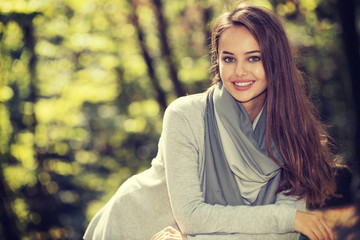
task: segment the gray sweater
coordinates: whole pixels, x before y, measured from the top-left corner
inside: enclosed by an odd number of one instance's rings
[[[167,226],[172,226],[187,234],[189,239],[250,240],[285,240],[298,239],[299,234],[295,233],[293,229],[296,210],[305,210],[305,200],[296,201],[296,198],[278,194],[275,204],[260,206],[232,206],[212,205],[205,203],[200,180],[203,174],[204,136],[204,115],[206,94],[202,93],[180,98],[174,101],[167,109],[164,116],[162,133],[159,142],[158,153],[152,162],[152,167],[144,172],[130,178],[122,185],[111,199],[95,216],[90,223],[84,236],[86,240],[150,239],[155,234]]]

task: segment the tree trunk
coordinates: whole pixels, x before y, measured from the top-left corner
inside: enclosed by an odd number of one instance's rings
[[[355,1],[351,0],[344,1],[338,0],[337,3],[337,8],[342,29],[343,46],[346,57],[351,80],[351,84],[354,106],[353,104],[355,120],[354,123],[355,135],[352,160],[357,165],[356,167],[360,175],[360,123],[359,125],[360,117],[360,73],[359,62],[360,64],[359,43],[358,34],[356,28],[356,14],[355,16],[356,6]]]
[[[161,87],[159,83],[159,81],[155,73],[155,71],[149,51],[145,43],[144,36],[144,32],[141,27],[139,23],[137,14],[136,13],[136,9],[137,3],[133,0],[128,0],[131,10],[131,14],[130,18],[132,23],[135,27],[137,31],[138,38],[140,47],[142,51],[142,55],[145,62],[147,66],[147,69],[150,80],[156,92],[157,96],[157,100],[161,107],[163,111],[165,110],[167,106],[166,99],[166,95],[164,91]]]
[[[174,87],[174,89],[178,97],[184,96],[186,93],[181,84],[177,76],[178,72],[174,59],[173,60],[174,56],[173,56],[168,42],[167,33],[167,23],[164,17],[163,13],[163,9],[161,0],[152,0],[154,7],[155,17],[157,20],[158,24],[158,28],[162,54],[167,65],[168,65],[169,75]]]

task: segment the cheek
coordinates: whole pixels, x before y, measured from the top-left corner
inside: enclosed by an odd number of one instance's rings
[[[221,79],[226,80],[231,75],[231,71],[232,71],[230,66],[229,65],[225,65],[220,63],[219,66],[219,71]]]
[[[259,79],[264,79],[266,82],[266,78],[264,69],[261,65],[261,67],[258,67],[255,72],[257,73],[255,73]]]

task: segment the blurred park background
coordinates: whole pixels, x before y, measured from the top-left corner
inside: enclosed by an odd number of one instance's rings
[[[0,0],[0,239],[13,240],[24,239],[80,239],[89,221],[127,178],[148,168],[157,151],[157,142],[161,132],[163,111],[170,102],[180,96],[204,91],[210,85],[209,38],[212,21],[225,9],[232,9],[237,4],[227,0],[9,0]],[[255,0],[249,2],[268,7],[281,17],[298,58],[298,66],[307,75],[308,90],[319,109],[321,118],[327,126],[337,145],[337,153],[355,170],[359,147],[356,133],[357,117],[359,106],[359,57],[360,1],[350,0]]]

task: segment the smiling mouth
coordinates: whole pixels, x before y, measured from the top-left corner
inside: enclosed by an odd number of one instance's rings
[[[234,82],[234,85],[242,87],[248,86],[252,85],[255,81],[250,81],[248,82]]]

